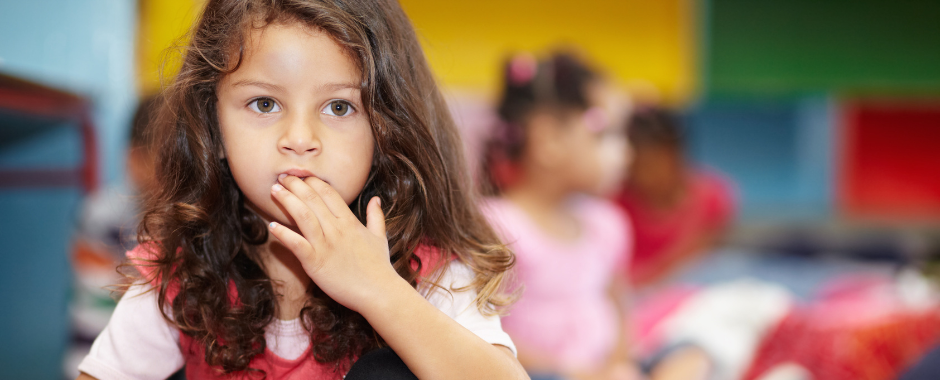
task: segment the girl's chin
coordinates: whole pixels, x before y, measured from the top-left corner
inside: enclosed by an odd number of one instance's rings
[[[297,232],[296,224],[293,219],[288,216],[285,210],[275,205],[275,209],[269,212],[260,207],[259,207],[252,203],[248,203],[246,207],[254,212],[267,224],[271,223],[273,221]]]

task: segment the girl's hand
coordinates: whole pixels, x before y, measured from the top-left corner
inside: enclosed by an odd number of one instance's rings
[[[401,279],[390,263],[384,216],[378,196],[371,199],[367,207],[366,227],[356,218],[340,195],[329,185],[316,177],[309,177],[304,180],[294,176],[282,176],[272,188],[272,195],[294,220],[298,232],[272,221],[269,225],[270,232],[298,258],[308,276],[332,299],[357,312],[381,295],[380,290],[392,281]]]
[[[528,379],[523,368],[508,349],[494,346],[468,330],[430,303],[394,270],[390,262],[384,217],[378,199],[371,199],[367,207],[366,226],[358,221],[340,195],[326,183],[316,178],[300,179],[291,175],[279,179],[281,186],[272,189],[272,195],[294,221],[295,226],[291,229],[273,222],[269,229],[299,260],[306,274],[332,299],[361,314],[418,378],[473,379]]]

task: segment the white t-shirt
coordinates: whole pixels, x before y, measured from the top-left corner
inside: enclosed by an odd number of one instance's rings
[[[118,304],[107,326],[94,342],[89,353],[77,368],[81,371],[102,380],[111,379],[165,379],[184,366],[184,358],[179,345],[180,333],[176,327],[164,319],[158,308],[157,301],[158,292],[148,291],[145,285],[132,286]],[[502,330],[499,316],[485,316],[478,309],[473,301],[476,295],[475,290],[453,291],[471,283],[474,275],[471,269],[460,262],[452,261],[438,283],[449,292],[439,288],[421,287],[421,293],[437,308],[488,343],[506,346],[515,353],[516,349],[511,338]],[[309,336],[298,319],[288,321],[276,320],[265,329],[265,337],[268,348],[276,355],[285,359],[294,359],[300,356],[310,344]]]

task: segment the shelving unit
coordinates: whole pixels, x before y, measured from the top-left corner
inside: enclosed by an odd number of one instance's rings
[[[97,148],[90,104],[84,97],[0,73],[0,245],[4,262],[0,270],[0,304],[12,312],[0,313],[0,367],[9,378],[62,379],[62,358],[70,332],[67,306],[72,280],[69,252],[77,213],[84,195],[94,190],[98,183]]]

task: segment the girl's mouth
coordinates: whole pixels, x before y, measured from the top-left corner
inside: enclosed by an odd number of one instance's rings
[[[303,169],[290,169],[279,174],[279,177],[282,173],[284,175],[288,175],[297,177],[304,180],[315,175],[311,172]]]
[[[294,176],[298,178],[303,181],[311,177],[315,177],[320,179],[328,184],[330,184],[326,179],[318,177],[311,172],[307,170],[303,169],[290,169],[279,174],[278,177],[281,175],[287,175]],[[275,182],[279,182],[279,178],[275,178]]]

